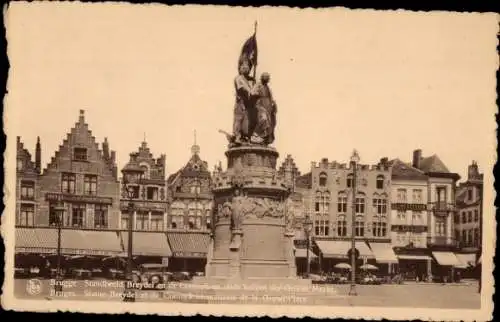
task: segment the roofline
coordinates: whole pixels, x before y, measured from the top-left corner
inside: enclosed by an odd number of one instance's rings
[[[456,181],[460,180],[461,176],[460,175],[456,173],[444,172],[426,172],[426,174],[430,177],[446,178],[450,178],[456,180]]]

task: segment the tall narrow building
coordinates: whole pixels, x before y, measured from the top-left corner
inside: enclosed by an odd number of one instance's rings
[[[196,138],[191,150],[191,157],[184,166],[168,178],[168,185],[171,202],[169,206],[168,224],[168,239],[172,249],[173,257],[170,263],[173,270],[184,271],[189,269],[195,272],[203,272],[206,262],[212,219],[213,196],[211,190],[211,175],[207,162],[200,157],[200,147],[197,143]]]

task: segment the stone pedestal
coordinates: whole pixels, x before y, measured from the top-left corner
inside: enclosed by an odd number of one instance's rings
[[[206,268],[206,278],[216,280],[271,280],[296,279],[295,258],[293,252],[293,237],[291,221],[287,199],[290,193],[282,178],[278,177],[276,170],[276,164],[279,154],[274,148],[262,146],[241,146],[230,148],[226,153],[228,162],[226,171],[218,173],[214,177],[213,187],[215,214],[210,255]]]

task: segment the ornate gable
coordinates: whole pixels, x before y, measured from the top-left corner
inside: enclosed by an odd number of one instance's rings
[[[35,164],[32,160],[32,157],[30,152],[25,148],[23,143],[22,143],[20,138],[18,135],[17,140],[17,157],[16,155],[17,163],[17,172],[25,174],[33,174],[33,175],[37,174],[37,172]]]
[[[71,129],[46,168],[44,169],[43,173],[49,172],[53,170],[62,171],[70,171],[98,173],[105,176],[112,176],[117,180],[117,175],[115,157],[115,152],[108,153],[107,139],[103,144],[104,154],[93,135],[84,119],[84,111],[80,109],[80,114],[78,122]]]

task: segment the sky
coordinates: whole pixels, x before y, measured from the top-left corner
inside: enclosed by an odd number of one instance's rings
[[[112,150],[116,150],[119,170],[123,167],[130,153],[137,150],[144,137],[155,156],[166,154],[168,174],[174,173],[188,161],[196,130],[202,158],[207,161],[211,169],[219,161],[225,164],[226,137],[217,130],[231,131],[235,96],[233,84],[241,45],[253,33],[254,21],[258,21],[257,36],[259,55],[258,75],[265,71],[271,74],[271,86],[278,108],[275,146],[280,154],[280,162],[290,153],[302,173],[309,172],[311,161],[320,161],[323,157],[340,162],[347,162],[354,148],[358,150],[362,163],[373,164],[383,157],[411,160],[413,149],[422,149],[423,156],[438,155],[450,170],[465,177],[468,164],[475,159],[481,170],[490,176],[496,156],[495,114],[497,53],[495,49],[498,19],[495,15],[456,13],[419,13],[400,11],[351,10],[339,8],[329,10],[274,8],[247,8],[86,3],[28,3],[13,2],[6,13],[8,50],[10,65],[4,122],[10,148],[18,135],[33,155],[37,135],[41,138],[44,168],[78,119],[80,109],[85,109],[85,119],[99,143],[107,137]]]

